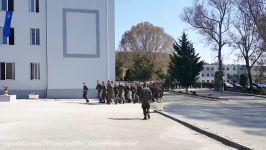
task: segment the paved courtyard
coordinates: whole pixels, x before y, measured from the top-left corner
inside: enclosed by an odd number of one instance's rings
[[[141,150],[157,150],[161,149],[166,150],[227,150],[231,148],[224,145],[203,135],[197,133],[167,118],[155,113],[151,114],[151,120],[146,121],[142,120],[142,113],[139,104],[111,105],[99,105],[96,103],[86,104],[82,101],[63,101],[65,100],[56,101],[50,100],[44,101],[23,101],[7,103],[5,102],[0,103],[0,150],[35,150],[60,149],[65,150],[69,149],[73,150],[86,149],[106,149],[110,150],[114,149]]]
[[[255,149],[262,150],[266,150],[266,145],[265,143],[266,139],[266,99],[252,96],[246,96],[234,94],[222,93],[213,93],[230,100],[222,100],[214,101],[192,97],[190,96],[170,94],[165,94],[164,100],[166,103],[165,111],[170,114],[184,121],[188,122],[206,130],[207,130],[232,140]],[[206,93],[206,91],[199,91],[196,93]]]

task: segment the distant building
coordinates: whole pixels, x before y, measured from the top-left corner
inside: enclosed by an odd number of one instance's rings
[[[54,98],[81,98],[82,92],[82,82],[85,81],[89,88],[89,96],[93,97],[95,93],[96,80],[104,81],[109,80],[115,80],[115,50],[114,31],[115,27],[114,18],[114,0],[0,0],[0,86],[7,85],[9,89],[9,94],[15,94],[19,98],[26,98],[30,92],[37,92],[41,97]],[[3,29],[6,11],[13,11],[13,15],[11,27],[11,36],[7,39],[3,38]]]
[[[235,81],[239,82],[239,78],[241,74],[247,74],[247,71],[244,65],[225,65],[223,66],[224,78],[224,82],[228,82],[231,83]],[[196,81],[199,83],[214,83],[214,80],[215,72],[219,71],[218,70],[218,64],[205,64],[204,66],[204,70],[201,71],[199,77],[198,75],[199,79]],[[253,66],[251,73],[252,71],[253,80],[256,82],[263,81],[261,82],[266,82],[266,66],[262,67],[258,66]],[[259,81],[256,81],[257,80]]]

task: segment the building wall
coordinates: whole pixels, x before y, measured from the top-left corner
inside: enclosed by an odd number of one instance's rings
[[[48,67],[48,97],[59,98],[64,97],[70,98],[81,97],[81,92],[82,82],[85,81],[90,89],[95,89],[96,80],[106,81],[109,80],[115,80],[114,63],[114,59],[115,55],[114,50],[114,0],[79,0],[78,2],[75,0],[47,0],[47,9],[48,7],[47,16],[47,31]],[[110,11],[106,11],[108,7]],[[94,31],[98,28],[98,31]]]
[[[14,27],[15,33],[15,45],[0,45],[0,62],[15,62],[15,80],[0,80],[0,86],[7,85],[9,89],[9,94],[17,94],[19,98],[24,97],[31,91],[37,91],[42,95],[40,96],[45,96],[45,91],[47,82],[46,69],[46,40],[45,35],[46,31],[45,12],[45,1],[40,0],[40,13],[30,13],[29,8],[29,0],[14,0],[14,10],[11,27]],[[40,80],[30,80],[30,62],[39,62],[41,70]],[[40,46],[30,46],[30,28],[40,28]],[[3,27],[5,19],[5,11],[0,11],[0,26]]]
[[[37,91],[42,97],[55,98],[81,98],[82,92],[82,82],[86,82],[90,89],[89,96],[94,98],[95,92],[96,80],[115,80],[115,61],[114,20],[114,0],[40,0],[40,13],[29,13],[29,0],[14,0],[14,12],[11,26],[15,28],[15,46],[8,46],[0,45],[0,62],[15,62],[15,70],[16,80],[0,80],[0,85],[7,85],[11,94],[15,94],[20,98],[25,98],[30,91]],[[30,80],[30,62],[39,62],[41,65],[41,80]],[[30,46],[30,28],[39,28],[41,33],[41,42],[40,46]],[[0,26],[4,24],[5,16],[5,12],[0,10]],[[64,20],[64,13],[66,19]]]

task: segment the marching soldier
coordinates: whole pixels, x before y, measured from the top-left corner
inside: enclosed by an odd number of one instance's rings
[[[154,98],[155,93],[155,89],[156,91],[154,83],[151,83],[149,87],[152,93],[152,97],[151,102],[155,102],[155,96]]]
[[[106,94],[107,90],[107,89],[105,85],[104,81],[102,81],[101,90],[101,103],[105,103],[105,102],[107,96],[107,92]]]
[[[112,102],[113,94],[113,87],[110,81],[108,81],[107,84],[107,104],[110,104]]]
[[[142,90],[141,97],[142,103],[142,107],[144,116],[143,120],[145,120],[150,119],[150,115],[149,111],[150,107],[150,102],[152,98],[152,93],[150,89],[148,88],[146,83],[144,83],[144,88]]]
[[[132,95],[131,93],[132,99],[132,100],[134,104],[137,103],[138,99],[137,98],[137,89],[135,85],[133,83],[130,88]]]
[[[129,93],[130,91],[130,86],[129,88],[128,83],[125,84],[124,93],[125,99],[127,103],[130,103],[131,102],[129,94],[131,93]]]
[[[118,93],[119,103],[123,103],[124,105],[125,101],[125,100],[123,96],[124,86],[119,83],[118,88]]]
[[[158,84],[155,88],[154,99],[155,97],[156,102],[159,102],[159,99],[161,99],[163,95],[163,91],[159,85]]]
[[[85,83],[84,81],[83,83],[83,97],[86,101],[86,103],[89,103],[89,101],[87,97],[88,88]]]
[[[137,94],[139,101],[141,96],[141,95],[143,87],[142,89],[142,86],[140,82],[137,87]]]
[[[98,100],[99,98],[99,104],[101,101],[101,93],[102,87],[99,81],[100,80],[97,80],[97,84],[96,88],[98,92],[97,95]]]
[[[118,87],[116,83],[114,85],[114,101],[116,105],[119,101],[118,92]]]

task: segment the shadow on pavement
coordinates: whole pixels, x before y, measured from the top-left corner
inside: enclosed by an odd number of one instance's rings
[[[135,120],[143,120],[140,118],[109,118],[107,119],[114,120],[122,121]]]
[[[98,103],[93,103],[79,102],[66,102],[64,103],[76,104],[89,105],[106,105],[108,104]]]

